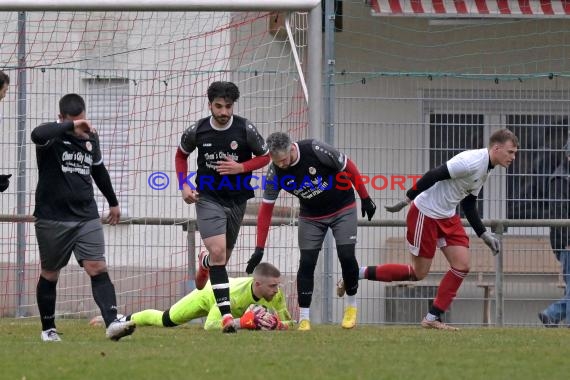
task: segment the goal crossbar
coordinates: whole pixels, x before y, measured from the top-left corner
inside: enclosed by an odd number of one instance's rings
[[[99,0],[95,1],[81,0],[12,0],[8,2],[0,2],[0,11],[288,11],[309,11],[320,4],[320,0],[265,0],[261,1],[243,0],[219,0],[215,1],[209,0]]]

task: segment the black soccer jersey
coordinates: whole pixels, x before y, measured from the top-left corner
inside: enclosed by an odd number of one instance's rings
[[[74,123],[70,122],[57,123],[45,123],[38,128],[49,126],[59,133],[46,141],[32,131],[32,140],[36,144],[36,154],[39,177],[35,195],[35,208],[34,215],[38,218],[62,221],[75,221],[88,220],[100,218],[95,200],[91,172],[92,165],[102,164],[102,158],[97,134],[91,134],[89,139],[85,140],[77,137],[72,133]]]
[[[251,159],[252,155],[261,156],[267,154],[267,147],[263,138],[252,123],[244,118],[234,115],[225,129],[213,129],[209,117],[200,120],[185,131],[181,138],[180,149],[189,155],[194,149],[198,148],[197,165],[197,172],[188,174],[189,179],[195,175],[194,183],[198,193],[214,199],[221,204],[229,206],[241,203],[253,197],[254,193],[250,183],[251,177],[251,172],[247,172],[236,175],[221,175],[215,170],[217,161],[221,161],[228,157],[240,164]]]
[[[338,179],[347,164],[347,157],[332,146],[316,140],[311,139],[299,141],[295,143],[298,149],[298,159],[286,169],[281,169],[272,163],[269,167],[264,183],[264,199],[272,201],[277,199],[279,191],[283,189],[300,199],[300,216],[315,217],[330,215],[355,202],[355,195],[352,187],[347,189],[347,179],[339,183]]]

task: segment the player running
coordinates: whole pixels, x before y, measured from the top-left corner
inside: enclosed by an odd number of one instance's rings
[[[385,207],[390,212],[398,212],[411,202],[411,207],[407,215],[407,240],[412,259],[412,265],[396,264],[387,264],[360,268],[359,278],[382,282],[401,281],[419,281],[426,277],[430,269],[436,249],[440,247],[450,265],[450,269],[441,280],[434,303],[420,325],[425,328],[452,330],[458,329],[442,322],[441,316],[448,309],[470,268],[469,240],[457,211],[457,206],[460,204],[470,225],[495,255],[500,252],[500,243],[493,233],[486,230],[478,213],[477,206],[477,197],[491,171],[498,165],[506,168],[514,161],[518,146],[518,139],[509,129],[501,129],[491,134],[487,148],[465,151],[453,157],[443,165],[430,170],[417,182],[416,187],[408,190],[404,200],[395,205]],[[345,284],[340,282],[337,290],[339,297],[344,294]]]
[[[202,289],[210,277],[217,304],[224,318],[222,322],[224,334],[236,332],[233,326],[228,278],[226,266],[236,242],[248,199],[253,198],[254,193],[248,179],[252,171],[263,167],[269,163],[265,141],[250,121],[233,113],[234,104],[240,97],[239,89],[233,82],[217,82],[209,86],[207,93],[211,115],[198,121],[183,133],[175,158],[176,171],[181,179],[182,199],[188,204],[196,204],[197,223],[199,231],[208,252],[201,254],[198,260],[199,267],[196,277],[196,288]],[[188,156],[197,149],[197,170],[194,187],[187,180]]]

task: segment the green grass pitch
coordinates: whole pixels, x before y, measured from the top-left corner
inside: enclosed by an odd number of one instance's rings
[[[570,329],[518,328],[466,328],[456,332],[426,330],[414,326],[402,327],[358,326],[353,330],[344,330],[336,325],[318,325],[309,332],[289,331],[282,332],[242,331],[232,335],[205,331],[195,324],[172,328],[139,327],[134,335],[117,342],[106,340],[103,327],[92,327],[84,320],[58,320],[58,328],[63,334],[61,343],[45,343],[40,340],[40,325],[37,319],[0,319],[0,379],[34,380],[63,379],[108,379],[131,380],[154,379],[198,380],[215,379],[398,379],[424,380],[435,379],[457,379],[550,380],[570,378]]]

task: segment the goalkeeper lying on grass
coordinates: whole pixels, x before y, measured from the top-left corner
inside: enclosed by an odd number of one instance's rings
[[[285,330],[294,323],[287,309],[285,295],[279,287],[281,274],[279,270],[271,264],[266,262],[258,264],[253,273],[253,277],[230,278],[230,289],[231,309],[234,320],[234,324],[237,329],[264,330]],[[126,320],[131,320],[138,326],[151,326],[172,327],[180,325],[197,318],[207,317],[203,328],[207,330],[220,330],[222,326],[222,318],[216,303],[210,281],[202,290],[194,290],[178,301],[166,311],[148,309],[126,316]],[[96,324],[96,316],[90,324]]]

